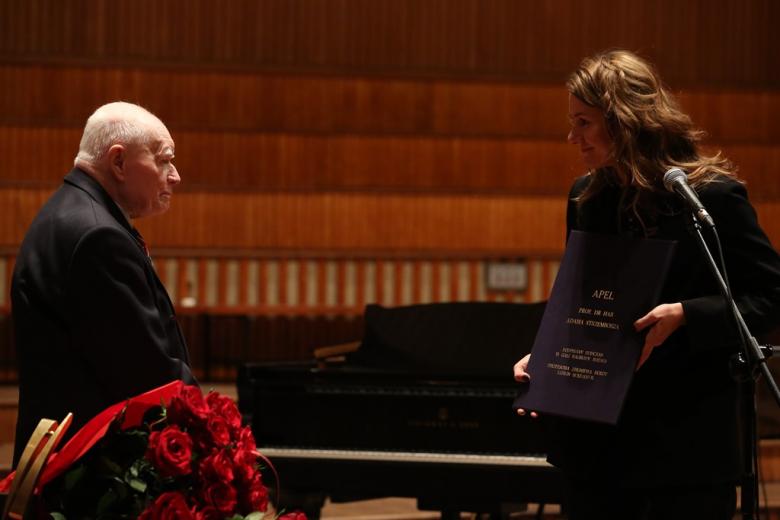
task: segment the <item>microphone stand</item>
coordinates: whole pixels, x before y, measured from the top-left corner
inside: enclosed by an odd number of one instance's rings
[[[710,269],[716,280],[719,290],[731,312],[741,340],[742,352],[735,357],[734,364],[742,376],[739,380],[743,382],[743,442],[745,470],[741,490],[741,510],[743,520],[754,520],[758,508],[757,439],[757,416],[755,399],[756,379],[761,373],[779,407],[780,405],[780,391],[770,372],[766,360],[774,352],[780,350],[772,346],[761,347],[750,332],[731,294],[730,288],[721,273],[702,235],[700,224],[695,215],[693,217],[695,236]],[[716,234],[715,226],[711,230]]]

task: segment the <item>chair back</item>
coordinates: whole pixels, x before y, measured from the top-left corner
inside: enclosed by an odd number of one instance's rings
[[[16,469],[2,515],[2,520],[11,519],[17,520],[23,518],[26,512],[42,470],[52,452],[56,448],[72,421],[72,414],[69,413],[61,423],[50,419],[41,419],[26,445]]]

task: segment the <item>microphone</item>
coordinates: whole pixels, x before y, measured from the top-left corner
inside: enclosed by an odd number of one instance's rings
[[[681,196],[688,204],[692,209],[695,216],[701,223],[709,227],[714,228],[715,224],[712,218],[707,211],[692,188],[688,185],[686,173],[679,168],[675,167],[666,171],[663,178],[663,184],[668,191],[674,192]]]

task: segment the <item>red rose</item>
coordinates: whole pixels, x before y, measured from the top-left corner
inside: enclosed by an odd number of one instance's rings
[[[234,435],[237,434],[241,427],[241,415],[234,401],[228,397],[214,392],[210,392],[206,397],[206,402],[212,411],[225,420]]]
[[[254,452],[239,448],[234,451],[233,456],[233,464],[240,480],[247,482],[251,482],[257,472],[257,458]]]
[[[241,429],[238,435],[237,441],[237,445],[242,449],[248,451],[253,452],[257,449],[256,444],[251,428],[247,426]]]
[[[268,504],[268,490],[262,481],[261,474],[257,472],[251,482],[242,499],[242,504],[246,513],[258,511],[266,511]]]
[[[230,514],[234,512],[237,504],[237,494],[232,484],[219,481],[215,481],[205,485],[201,498],[206,506],[211,506],[221,513],[226,514]]]
[[[145,510],[139,515],[139,520],[194,520],[195,518],[188,507],[185,496],[178,492],[167,492],[162,494]]]
[[[299,511],[289,512],[278,517],[277,520],[307,520],[306,516],[303,512]]]
[[[155,431],[150,434],[146,457],[159,471],[162,476],[169,476],[186,475],[191,473],[192,441],[188,434],[180,430],[177,425],[166,426],[162,431]]]
[[[206,506],[199,510],[195,511],[194,516],[195,520],[224,520],[224,514],[220,513],[218,510],[211,506]]]
[[[206,454],[210,453],[216,449],[211,433],[206,429],[205,424],[201,425],[202,427],[191,425],[188,425],[189,431],[188,431],[193,441],[196,452]]]
[[[229,445],[231,441],[231,435],[228,424],[221,416],[213,415],[208,418],[206,426],[211,438],[213,444],[220,448]]]
[[[187,425],[189,432],[198,452],[209,453],[217,449],[228,447],[231,442],[231,434],[228,426],[224,419],[215,415],[211,415],[207,420],[200,422],[190,421]]]
[[[171,399],[168,409],[168,414],[172,422],[185,425],[196,424],[205,421],[210,413],[210,409],[198,387],[185,385],[181,389],[180,393]]]
[[[209,480],[214,481],[232,482],[234,478],[233,463],[232,459],[222,450],[213,453],[202,460],[199,467],[201,475]]]

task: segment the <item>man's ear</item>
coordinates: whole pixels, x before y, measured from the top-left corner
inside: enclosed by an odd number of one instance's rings
[[[107,153],[109,168],[112,177],[116,180],[121,182],[125,180],[126,177],[124,167],[127,154],[126,148],[121,144],[114,144],[109,149]]]

